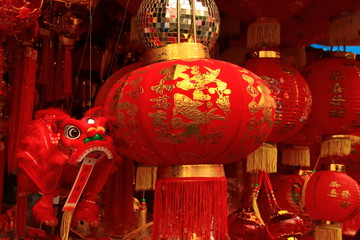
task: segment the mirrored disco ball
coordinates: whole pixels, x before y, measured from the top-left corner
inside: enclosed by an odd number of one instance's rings
[[[220,17],[217,6],[213,0],[142,0],[137,16],[137,26],[140,39],[145,43],[147,47],[152,48],[161,47],[170,44],[181,42],[194,42],[194,35],[192,1],[195,1],[195,14],[196,36],[196,42],[201,43],[209,47],[214,46],[219,34]],[[180,23],[180,41],[178,41],[178,1],[180,5],[180,15],[179,19]]]

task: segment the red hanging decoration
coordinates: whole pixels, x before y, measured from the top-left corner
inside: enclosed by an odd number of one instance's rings
[[[342,234],[341,223],[354,217],[358,213],[360,192],[359,186],[357,182],[346,174],[344,165],[336,164],[330,164],[328,170],[317,171],[307,179],[302,190],[302,201],[306,211],[309,215],[317,220],[315,228],[315,240],[338,240],[342,239]]]
[[[351,144],[350,139],[342,134],[350,134],[359,130],[359,120],[358,113],[360,109],[360,102],[357,97],[360,90],[358,85],[360,64],[354,58],[354,54],[341,52],[333,52],[331,57],[325,58],[311,64],[303,69],[302,73],[306,79],[313,94],[313,108],[311,117],[308,122],[309,126],[319,132],[323,138],[320,157],[344,156],[350,154]]]
[[[304,124],[308,118],[311,110],[312,99],[310,91],[304,79],[297,70],[281,61],[278,54],[272,51],[259,51],[258,58],[252,58],[245,62],[245,67],[252,71],[259,76],[268,84],[277,104],[274,127],[269,137],[266,142],[272,146],[266,145],[263,153],[259,153],[263,149],[259,149],[248,157],[247,171],[255,171],[261,169],[271,172],[276,172],[277,153],[275,144],[289,137],[298,131]]]

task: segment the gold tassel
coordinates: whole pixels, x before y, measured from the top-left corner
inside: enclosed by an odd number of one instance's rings
[[[63,213],[61,226],[60,229],[61,240],[68,240],[70,228],[71,227],[71,223],[73,214],[73,211],[64,211]]]
[[[261,216],[260,211],[257,204],[257,197],[256,195],[258,194],[254,193],[251,195],[253,195],[252,198],[252,205],[255,215],[259,220],[262,225],[266,225],[265,224]]]
[[[146,225],[147,221],[146,223],[147,213],[147,209],[146,200],[144,198],[141,200],[140,213],[138,227],[142,227],[142,226]]]
[[[360,23],[359,12],[357,11],[355,12],[351,12],[337,16],[337,17],[333,18],[330,24],[329,33],[329,42],[331,46],[340,46],[352,44],[354,42],[359,40]]]
[[[267,47],[276,47],[280,45],[280,25],[278,20],[274,18],[269,18],[263,17],[265,18],[259,18],[255,21],[249,24],[247,32],[247,48],[252,49],[260,49],[264,47],[264,45]]]
[[[351,141],[348,135],[333,135],[329,137],[324,139],[321,144],[320,157],[320,158],[332,156],[346,156],[350,154],[351,150]]]
[[[342,240],[342,225],[339,223],[332,222],[326,221],[318,221],[320,222],[316,223],[314,230],[315,230],[314,235],[314,240]]]
[[[305,146],[293,146],[289,147],[285,147],[282,151],[282,164],[292,166],[310,167],[310,148]]]
[[[147,166],[139,164],[136,171],[135,190],[135,191],[154,190],[155,188],[155,184],[157,177],[157,167],[151,166]]]
[[[277,149],[276,144],[273,144],[265,143],[247,157],[247,172],[255,172],[259,170],[261,170],[265,171],[269,173],[273,173],[277,171]]]

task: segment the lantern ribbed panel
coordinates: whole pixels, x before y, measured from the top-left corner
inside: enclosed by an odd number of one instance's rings
[[[306,67],[301,71],[308,83],[313,95],[313,100],[312,113],[309,121],[309,125],[320,132],[322,135],[349,134],[359,130],[360,122],[360,74],[360,63],[355,60],[337,57],[332,57],[323,59],[313,63]]]
[[[253,58],[255,59],[250,59],[245,63],[245,67],[259,76],[267,83],[275,99],[277,105],[276,110],[274,127],[267,141],[270,143],[277,143],[289,137],[298,131],[304,124],[310,114],[312,99],[310,91],[305,80],[297,70],[291,66],[284,63],[278,58]]]
[[[123,84],[122,91],[115,95],[110,103],[119,124],[115,132],[119,142],[118,148],[121,153],[136,161],[158,166],[164,166],[184,164],[203,164],[228,163],[241,159],[261,145],[269,135],[272,127],[275,104],[269,90],[261,79],[251,72],[238,66],[217,60],[205,59],[193,59],[191,60],[174,60],[153,64],[134,71],[121,80]]]
[[[303,198],[306,212],[312,217],[318,220],[323,220],[337,222],[343,222],[353,217],[358,213],[360,205],[359,198],[360,200],[360,192],[358,183],[345,173],[332,171],[319,171],[311,176],[307,183],[305,183],[303,191]]]

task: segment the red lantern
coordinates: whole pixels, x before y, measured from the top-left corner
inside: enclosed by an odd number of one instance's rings
[[[252,71],[263,79],[268,84],[277,104],[274,128],[266,142],[272,144],[277,143],[289,137],[299,130],[304,124],[310,114],[312,100],[310,91],[303,77],[291,66],[286,64],[280,60],[275,52],[271,51],[259,51],[259,58],[250,59],[245,63],[245,67]],[[263,169],[269,172],[276,172],[276,161],[277,155],[276,148],[272,146],[273,152],[272,154],[261,154],[266,157],[258,156],[257,152],[248,157],[248,163],[247,170],[251,171],[259,169]],[[269,168],[263,162],[268,162]],[[258,152],[262,150],[259,148]]]
[[[360,108],[360,102],[358,95],[360,91],[360,87],[358,83],[360,74],[359,76],[360,63],[354,59],[354,55],[350,53],[338,52],[333,52],[333,57],[325,58],[311,64],[303,69],[302,73],[306,79],[313,94],[313,104],[312,113],[308,123],[311,127],[317,130],[325,138],[322,144],[320,157],[333,156],[342,156],[350,154],[351,142],[346,136],[338,136],[330,138],[331,135],[348,134],[359,131],[360,119],[358,115]]]
[[[191,60],[175,60],[157,63],[138,69],[127,75],[127,80],[123,79],[123,90],[111,103],[116,112],[120,126],[117,131],[123,142],[119,150],[133,160],[159,166],[165,166],[181,164],[227,163],[241,159],[261,145],[271,131],[273,107],[269,90],[260,78],[243,68],[221,61],[210,59],[195,59]]]
[[[253,212],[246,212],[241,209],[239,209],[231,214],[229,217],[229,235],[233,240],[254,239],[263,239],[267,236],[266,235],[264,224],[259,221],[259,220]]]
[[[296,215],[287,211],[288,210],[280,210],[282,211],[278,211],[273,217],[272,215],[271,219],[267,222],[266,227],[267,231],[271,239],[292,239],[302,237],[303,233],[303,224],[304,226],[302,219]]]
[[[317,220],[321,220],[315,230],[315,239],[328,239],[329,234],[341,236],[341,225],[337,225],[336,223],[340,223],[350,219],[356,215],[359,211],[360,203],[359,205],[360,192],[358,183],[344,172],[344,165],[336,164],[331,164],[329,170],[325,170],[319,171],[310,176],[310,177],[305,183],[303,189],[302,198],[306,211],[309,215]],[[326,230],[335,231],[325,234]],[[336,232],[336,227],[338,228]]]

